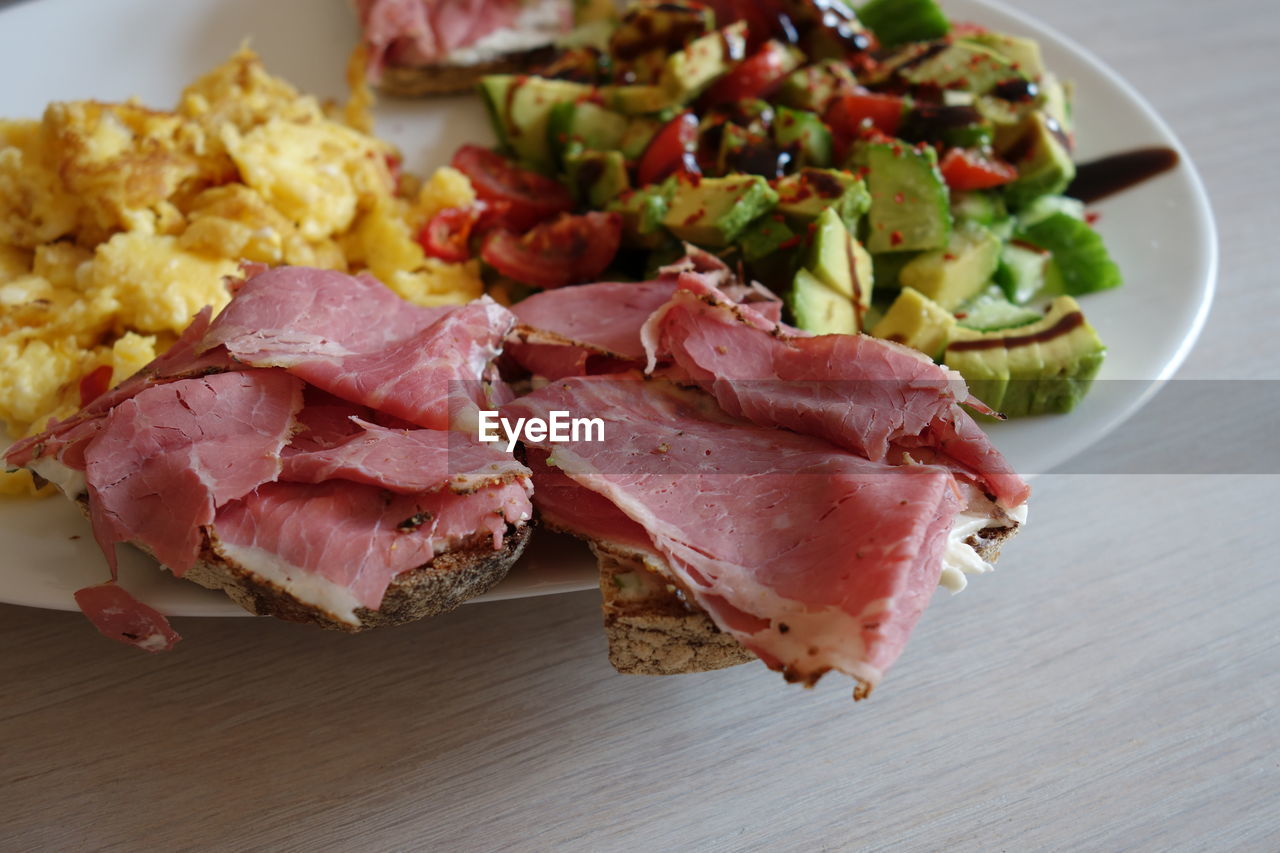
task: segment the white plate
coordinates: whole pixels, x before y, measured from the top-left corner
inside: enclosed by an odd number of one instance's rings
[[[1040,418],[999,425],[994,439],[1019,470],[1031,474],[1047,471],[1092,444],[1135,412],[1184,359],[1208,314],[1217,263],[1217,242],[1204,189],[1185,151],[1150,107],[1119,77],[1078,45],[1000,5],[974,0],[944,3],[952,16],[1039,39],[1048,66],[1076,84],[1077,156],[1082,160],[1141,146],[1164,145],[1177,149],[1183,160],[1179,169],[1101,203],[1099,228],[1127,280],[1123,289],[1087,297],[1084,308],[1110,350],[1101,378],[1148,381],[1100,383],[1077,411],[1066,417]],[[309,93],[345,98],[343,67],[357,32],[345,2],[307,0],[115,0],[29,0],[0,12],[0,111],[2,117],[38,117],[49,100],[119,100],[136,94],[147,106],[173,106],[183,85],[222,62],[247,37],[273,71]],[[66,501],[0,501],[0,601],[59,609],[73,609],[72,590],[105,579],[105,566],[83,519]],[[472,97],[416,102],[384,102],[378,106],[378,132],[402,147],[408,168],[422,173],[447,160],[461,140],[491,140],[482,111]],[[544,537],[510,577],[482,600],[547,594],[594,586],[594,564],[583,547],[559,537]],[[136,552],[122,548],[122,580],[141,598],[171,615],[245,615],[224,597],[172,578]]]

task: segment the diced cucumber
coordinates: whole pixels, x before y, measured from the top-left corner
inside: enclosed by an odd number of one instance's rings
[[[1050,256],[1048,251],[1017,241],[1011,241],[1004,244],[994,279],[1009,299],[1019,305],[1025,304],[1043,293],[1046,289]]]
[[[950,203],[954,220],[966,220],[989,226],[1007,218],[1008,212],[1002,197],[994,193],[982,191],[952,193]]]
[[[1006,297],[1002,288],[997,285],[993,285],[961,307],[956,313],[959,326],[980,331],[992,331],[1025,325],[1040,320],[1043,315],[1039,311],[1012,303]]]
[[[940,39],[950,31],[950,25],[948,19],[934,0],[871,0],[856,11],[861,22],[874,32],[881,45],[885,47],[891,47],[910,42]]]
[[[1072,296],[1119,287],[1123,280],[1119,268],[1110,257],[1100,235],[1087,224],[1065,213],[1056,212],[1022,230],[1018,235],[1020,239],[1051,252],[1049,288]]]
[[[750,263],[756,262],[778,251],[784,244],[788,244],[795,240],[796,234],[787,225],[784,217],[780,214],[762,216],[739,236],[737,242],[743,259]]]
[[[833,143],[832,134],[816,113],[808,111],[777,107],[771,130],[775,142],[781,149],[792,152],[798,166],[826,167],[832,163]]]
[[[868,171],[867,180],[872,200],[870,211],[867,247],[872,253],[912,251],[940,248],[946,245],[952,226],[948,189],[938,169],[936,150],[927,146],[914,147],[896,141],[866,145],[864,149]]]
[[[548,129],[552,110],[559,104],[583,100],[593,92],[592,87],[568,81],[547,79],[532,76],[491,75],[482,79],[480,86],[497,136],[524,164],[540,172],[551,173],[554,167]]]
[[[630,123],[626,117],[589,101],[579,102],[567,101],[555,105],[551,110],[548,120],[548,142],[556,162],[562,162],[566,147],[571,143],[577,143],[585,150],[608,151],[617,150]]]

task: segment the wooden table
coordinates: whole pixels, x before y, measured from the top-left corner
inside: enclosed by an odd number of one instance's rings
[[[760,665],[668,680],[618,676],[608,666],[593,592],[476,606],[419,625],[352,638],[253,619],[178,620],[186,640],[175,654],[145,657],[97,639],[80,615],[0,606],[0,849],[342,848],[568,849],[1280,849],[1280,621],[1275,466],[1260,474],[1053,474],[1038,479],[1032,526],[1006,552],[1000,571],[957,598],[940,595],[885,684],[870,702],[851,704],[848,683],[834,678],[810,692],[788,687]],[[1188,145],[1212,193],[1222,239],[1220,291],[1206,332],[1181,374],[1194,379],[1280,379],[1276,153],[1280,136],[1279,15],[1267,0],[1196,3],[1024,0],[1022,7],[1089,46],[1148,96]],[[1179,433],[1176,417],[1153,422],[1150,442]],[[1264,419],[1255,437],[1260,450],[1274,439]],[[1214,435],[1182,431],[1192,447]]]

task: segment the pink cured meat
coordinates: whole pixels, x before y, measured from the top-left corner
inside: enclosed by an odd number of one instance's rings
[[[149,652],[168,651],[181,639],[165,617],[153,608],[139,601],[125,589],[112,581],[78,590],[73,594],[77,605],[91,622],[104,636]]]
[[[354,607],[378,608],[390,582],[401,573],[431,561],[436,555],[483,534],[489,536],[495,549],[500,548],[508,525],[529,519],[531,510],[526,481],[484,487],[463,496],[444,489],[423,495],[388,495],[374,486],[332,480],[320,484],[270,483],[219,509],[214,526],[213,548],[231,560],[253,565],[265,556],[291,576],[310,576],[350,596],[350,606],[332,615],[354,622]]]
[[[376,81],[387,64],[419,65],[446,62],[450,52],[468,46],[497,30],[509,28],[516,24],[521,6],[520,0],[357,0],[356,6],[369,54],[369,67],[372,78]]]
[[[653,546],[644,528],[627,516],[605,497],[579,484],[561,471],[547,464],[547,451],[528,447],[527,452],[529,466],[532,471],[533,503],[543,521],[557,529],[583,537],[651,551]]]
[[[938,582],[943,549],[960,502],[952,474],[937,466],[892,466],[864,459],[816,438],[726,419],[698,395],[679,392],[666,383],[611,377],[585,377],[557,381],[502,408],[507,417],[547,417],[550,410],[587,412],[605,419],[605,441],[540,446],[564,475],[606,498],[647,531],[654,548],[667,559],[676,582],[728,632],[788,678],[811,683],[831,668],[855,677],[869,690],[898,656]]]
[[[112,408],[146,388],[169,381],[237,369],[222,349],[215,349],[203,354],[196,354],[196,347],[210,325],[211,309],[206,307],[197,314],[184,332],[167,351],[115,387],[102,394],[67,420],[51,425],[44,433],[23,439],[11,446],[5,455],[6,463],[15,466],[25,466],[41,457],[55,458],[77,470],[83,470],[83,445],[101,426],[100,421]]]
[[[485,296],[461,307],[425,308],[409,304],[372,278],[324,270],[294,267],[271,269],[246,280],[230,304],[212,324],[201,345],[205,351],[223,345],[235,359],[257,367],[279,367],[332,394],[426,428],[445,429],[468,420],[478,406],[486,405],[481,380],[490,361],[500,352],[502,340],[514,324],[514,315]]]
[[[977,480],[1007,508],[1024,503],[1030,491],[959,404],[969,396],[961,378],[910,349],[863,335],[790,336],[754,312],[746,312],[707,285],[696,273],[680,276],[681,290],[650,319],[644,333],[651,366],[666,356],[716,398],[724,410],[762,425],[781,427],[827,439],[875,461],[887,459],[892,451],[920,447],[931,449],[959,472]]]
[[[419,429],[390,429],[353,417],[348,421],[357,430],[326,447],[285,448],[280,481],[314,483],[337,479],[380,487],[401,494],[419,494],[447,487],[455,493],[469,493],[485,486],[529,477],[530,472],[499,445],[482,443],[465,433]]]
[[[280,456],[301,403],[301,382],[280,371],[256,370],[220,374],[157,385],[144,390],[114,407],[84,453],[94,535],[115,571],[114,543],[135,541],[148,547],[179,577],[196,562],[201,544],[201,527],[212,522],[216,508],[277,477],[281,469]]]

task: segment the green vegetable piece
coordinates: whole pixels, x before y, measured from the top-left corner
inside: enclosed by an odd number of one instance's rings
[[[794,227],[799,228],[816,219],[826,208],[834,209],[850,229],[856,228],[859,218],[870,208],[870,196],[863,180],[850,172],[838,170],[806,168],[778,180],[774,186],[779,196],[778,209]]]
[[[775,143],[782,149],[791,152],[797,166],[827,167],[831,165],[833,157],[833,141],[831,132],[815,112],[778,107],[771,128]]]
[[[1073,298],[1064,296],[1054,300],[1045,316],[1032,324],[994,332],[983,332],[956,327],[943,357],[946,365],[962,373],[973,394],[988,405],[1011,417],[1071,411],[1085,395],[1105,358],[1105,349]]]
[[[999,83],[1023,77],[1012,63],[993,50],[970,42],[957,42],[921,62],[911,65],[901,73],[903,78],[915,85],[930,84],[945,90],[956,89],[980,95],[988,93]]]
[[[858,330],[858,324],[853,305],[848,297],[829,288],[821,280],[805,269],[800,269],[795,276],[791,290],[786,301],[796,324],[801,329],[817,334],[855,334]]]
[[[914,258],[901,269],[898,278],[902,287],[911,287],[933,300],[947,310],[952,311],[984,289],[990,281],[999,261],[1001,242],[990,230],[973,223],[966,223],[954,231],[945,248],[926,252]]]
[[[871,329],[870,335],[906,345],[936,359],[940,356],[956,323],[956,319],[950,312],[912,288],[904,288],[882,317]]]
[[[1000,146],[998,153],[1018,168],[1019,177],[1004,188],[1005,198],[1014,210],[1023,209],[1040,196],[1059,194],[1069,185],[1077,172],[1070,153],[1066,135],[1055,121],[1042,111],[1032,112],[1014,135],[1010,144]]]
[[[575,102],[585,99],[593,93],[592,87],[572,82],[519,75],[491,75],[481,79],[480,86],[495,132],[502,144],[526,165],[535,170],[548,174],[554,171],[548,128],[552,111],[558,104]]]
[[[778,196],[762,177],[754,175],[735,175],[726,177],[679,181],[662,224],[676,237],[703,247],[719,248],[729,246],[753,220],[769,212],[777,204]]]
[[[822,113],[832,98],[854,92],[859,84],[847,64],[836,60],[825,60],[795,70],[785,77],[773,97],[778,104],[795,109]]]
[[[1118,287],[1124,282],[1119,268],[1110,257],[1100,235],[1086,223],[1065,213],[1056,212],[1021,231],[1017,239],[1049,251],[1051,255],[1047,285],[1051,292],[1059,292],[1074,296]]]
[[[565,164],[569,185],[580,200],[592,208],[603,208],[631,188],[625,159],[619,151],[600,151],[586,150],[566,155]]]
[[[1042,312],[1010,302],[999,285],[992,285],[966,303],[955,314],[960,326],[980,331],[992,331],[1023,326],[1041,319]]]
[[[676,178],[672,177],[661,183],[622,193],[606,206],[608,210],[619,212],[622,217],[622,241],[624,245],[635,248],[656,249],[671,239],[662,226],[663,219],[667,212],[677,184]]]
[[[933,148],[926,146],[912,147],[901,141],[863,145],[862,152],[868,169],[867,182],[871,197],[867,247],[873,253],[923,250],[946,246],[952,227],[948,189],[937,167],[937,155]]]
[[[1000,261],[993,279],[1013,303],[1023,305],[1047,291],[1048,267],[1051,256],[1047,250],[1017,241],[1004,243],[1001,252]]]
[[[776,213],[762,217],[745,229],[738,239],[738,243],[743,259],[749,263],[755,263],[777,252],[785,245],[795,244],[797,235],[787,224],[781,215]]]
[[[910,42],[932,40],[942,38],[950,31],[950,22],[934,0],[871,0],[859,9],[857,14],[862,23],[874,32],[882,46],[889,48]]]

